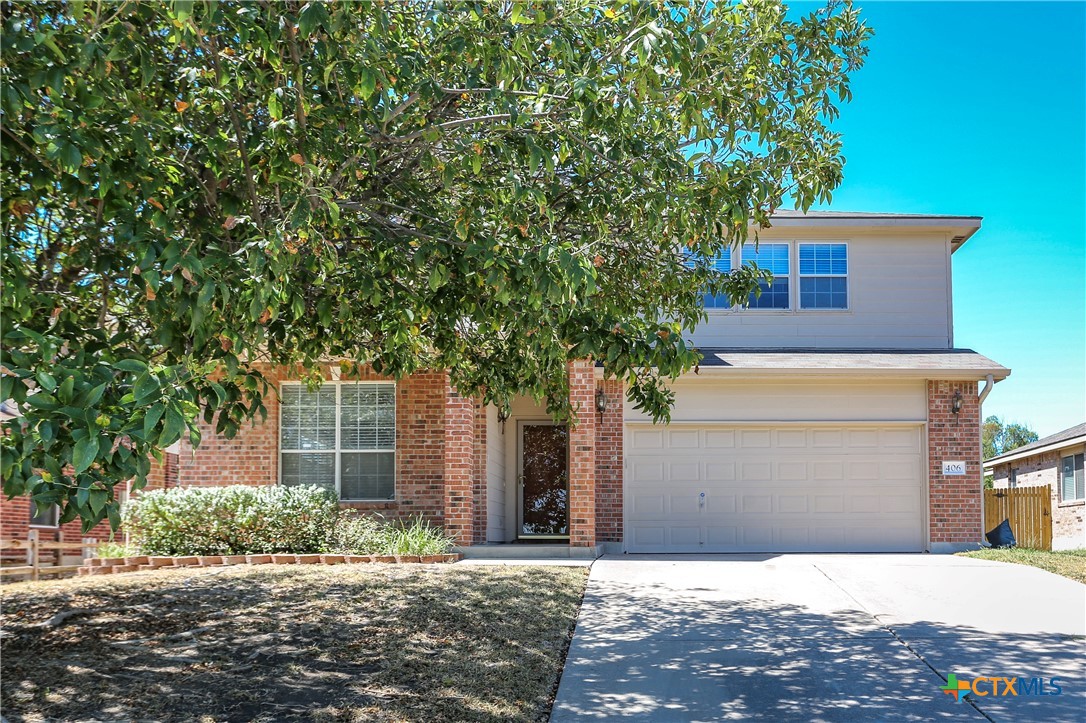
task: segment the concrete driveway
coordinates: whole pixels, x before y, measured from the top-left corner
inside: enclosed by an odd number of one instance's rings
[[[937,555],[800,555],[628,556],[601,557],[594,565],[552,714],[551,723],[586,720],[656,721],[783,720],[818,721],[929,720],[1085,721],[1086,705],[1086,586],[1031,567]],[[981,676],[1017,678],[1017,696],[969,696],[960,703],[940,690],[950,673],[965,681]],[[1044,678],[1046,696],[1023,696],[1023,684],[1031,677]],[[1063,692],[1055,696],[1049,679],[1056,678]],[[990,692],[990,684],[979,684],[979,692]]]

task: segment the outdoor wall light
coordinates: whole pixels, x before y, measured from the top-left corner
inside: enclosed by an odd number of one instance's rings
[[[953,399],[951,407],[953,414],[957,415],[961,412],[963,404],[963,400],[962,395],[960,390],[956,390]]]
[[[505,424],[510,416],[510,412],[509,408],[503,405],[503,406],[498,407],[497,414],[497,419],[500,423],[502,427],[502,435],[505,431]]]
[[[608,405],[608,400],[602,388],[598,388],[595,397],[595,403],[596,411],[601,414],[606,412]]]

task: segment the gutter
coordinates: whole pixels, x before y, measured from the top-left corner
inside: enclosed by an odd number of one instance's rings
[[[994,386],[994,375],[990,373],[986,375],[985,385],[979,394],[978,403],[982,405]]]

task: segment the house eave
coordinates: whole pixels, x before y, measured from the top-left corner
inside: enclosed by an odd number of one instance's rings
[[[1011,452],[983,462],[983,469],[991,470],[1000,465],[1054,451],[1086,444],[1086,435],[1081,435],[1039,447],[1035,447],[1019,453]]]

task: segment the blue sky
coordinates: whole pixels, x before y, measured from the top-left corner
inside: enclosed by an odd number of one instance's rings
[[[982,215],[983,227],[953,257],[955,346],[973,349],[1012,369],[1012,376],[997,385],[985,403],[984,414],[1024,423],[1045,436],[1086,420],[1086,47],[1086,3],[1015,3],[857,2],[867,23],[875,29],[866,66],[853,78],[854,98],[833,126],[844,134],[845,175],[830,207],[841,210]],[[795,2],[792,9],[805,11],[813,5]]]

